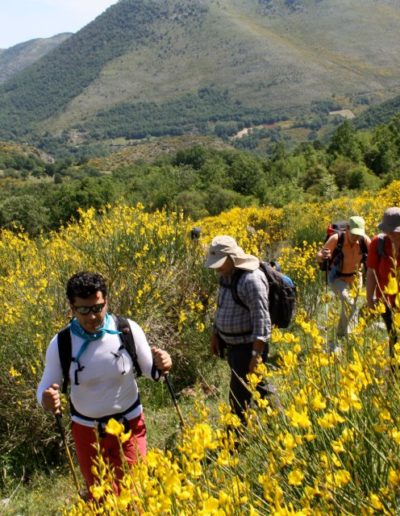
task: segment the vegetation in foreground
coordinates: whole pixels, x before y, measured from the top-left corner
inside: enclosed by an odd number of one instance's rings
[[[177,392],[197,384],[199,391],[215,383],[217,363],[208,356],[209,329],[214,308],[215,277],[203,267],[205,247],[216,233],[231,233],[248,252],[279,260],[284,271],[297,282],[299,307],[295,322],[288,332],[275,331],[272,340],[272,353],[277,356],[278,369],[260,370],[278,385],[285,413],[273,411],[262,399],[249,415],[249,425],[235,446],[225,427],[237,424],[223,404],[216,415],[214,403],[199,396],[200,411],[188,419],[185,431],[164,455],[161,439],[133,476],[127,475],[124,496],[117,499],[108,494],[107,474],[102,466],[97,496],[107,501],[111,513],[126,513],[139,506],[147,513],[232,514],[298,513],[305,514],[345,512],[364,514],[395,511],[400,483],[398,385],[388,366],[386,337],[371,320],[361,318],[358,327],[345,344],[342,356],[325,354],[325,342],[335,326],[336,302],[328,298],[314,263],[318,237],[331,218],[358,213],[366,219],[368,233],[373,234],[385,206],[400,204],[400,184],[394,183],[380,193],[313,204],[291,204],[284,208],[240,208],[196,222],[202,227],[202,238],[192,242],[188,236],[191,225],[179,214],[162,211],[149,214],[141,207],[114,206],[99,216],[94,209],[81,213],[81,221],[52,234],[32,240],[26,234],[2,231],[0,243],[0,297],[4,316],[0,322],[3,339],[1,350],[0,430],[1,490],[3,499],[9,497],[21,479],[28,483],[40,471],[51,471],[64,459],[52,418],[35,405],[34,393],[42,368],[43,353],[50,338],[69,318],[63,289],[67,278],[76,270],[95,269],[109,278],[112,310],[134,318],[145,328],[151,342],[169,349],[175,361],[173,377]],[[157,385],[152,387],[142,384],[143,393],[154,401],[153,410],[168,403],[173,413],[173,407]],[[88,509],[78,505],[65,510],[74,513],[96,513],[101,510],[95,505]]]

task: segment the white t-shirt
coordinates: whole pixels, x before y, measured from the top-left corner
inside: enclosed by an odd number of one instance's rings
[[[126,349],[121,349],[121,340],[119,335],[106,333],[103,337],[90,343],[79,359],[80,364],[83,369],[78,374],[79,385],[75,385],[75,372],[78,367],[77,362],[71,361],[70,372],[70,395],[71,401],[76,411],[87,417],[98,418],[123,412],[135,403],[139,397],[138,387],[134,375],[134,367],[130,356]],[[59,356],[57,335],[55,335],[49,344],[46,354],[46,363],[42,378],[37,389],[37,400],[41,405],[43,392],[53,384],[58,384],[61,389],[63,378],[62,369]],[[143,376],[157,380],[160,374],[153,365],[153,359],[149,344],[143,331],[137,323],[128,319],[135,344],[138,360]],[[85,339],[71,333],[72,357],[76,357]],[[124,416],[128,420],[141,415],[142,407],[140,403]],[[96,421],[87,421],[73,414],[72,420],[86,426],[92,427],[96,425]],[[109,329],[117,329],[113,318]]]

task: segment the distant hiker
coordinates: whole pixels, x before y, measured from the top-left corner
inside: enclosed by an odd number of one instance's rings
[[[394,357],[394,346],[397,342],[397,338],[395,326],[393,322],[393,315],[395,308],[399,312],[400,306],[395,307],[396,295],[384,292],[389,282],[389,276],[392,276],[397,284],[397,288],[400,289],[399,273],[400,265],[400,207],[390,207],[384,212],[382,220],[378,227],[383,233],[373,237],[369,250],[367,262],[367,303],[369,308],[373,309],[377,300],[382,300],[386,306],[386,310],[383,317],[389,336],[389,342],[390,356]]]
[[[365,233],[365,222],[363,218],[359,216],[352,216],[345,225],[345,230],[333,233],[317,253],[317,262],[326,266],[321,268],[327,270],[327,280],[330,287],[339,298],[341,302],[341,309],[339,321],[337,329],[337,337],[342,338],[347,336],[349,331],[349,325],[354,322],[356,307],[356,299],[351,296],[349,290],[354,283],[360,280],[359,270],[361,265],[365,264],[370,243],[370,239]]]
[[[190,232],[190,236],[191,240],[199,240],[201,236],[201,228],[199,227],[193,227]]]
[[[275,260],[271,260],[269,263],[271,267],[272,267],[278,271],[279,272],[281,272],[281,268],[280,264],[276,261]]]
[[[231,236],[218,236],[213,239],[209,249],[205,266],[215,270],[220,277],[220,286],[218,296],[218,304],[211,342],[211,350],[214,355],[223,356],[225,348],[227,352],[227,357],[231,372],[229,400],[233,410],[244,423],[244,412],[251,400],[251,395],[245,384],[247,374],[254,371],[260,361],[266,361],[268,353],[268,341],[271,331],[271,323],[268,299],[269,285],[266,277],[259,267],[261,262],[254,256],[246,254]],[[240,271],[244,271],[237,284],[238,294],[246,306],[242,306],[235,301],[231,289],[235,274]],[[260,386],[261,395],[271,395],[275,393],[274,387],[270,385]]]
[[[79,464],[88,488],[93,484],[95,479],[92,469],[92,462],[95,457],[95,450],[92,444],[96,442],[95,429],[99,432],[103,458],[114,466],[116,479],[115,488],[118,493],[118,481],[122,475],[119,445],[116,437],[105,433],[105,427],[109,419],[113,418],[124,424],[126,432],[131,431],[131,436],[122,446],[126,460],[130,465],[146,454],[146,430],[138,388],[134,375],[135,370],[156,381],[171,368],[171,358],[167,352],[155,347],[150,348],[143,330],[133,321],[113,316],[108,312],[107,287],[104,279],[99,273],[79,272],[67,281],[66,293],[73,316],[69,325],[52,339],[47,350],[45,369],[37,391],[38,402],[47,410],[56,413],[60,411],[60,385],[65,392],[68,380],[71,386],[70,401],[72,432]]]

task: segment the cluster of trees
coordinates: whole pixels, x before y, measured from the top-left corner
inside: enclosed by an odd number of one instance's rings
[[[358,117],[355,122],[355,126],[359,129],[370,129],[378,125],[388,123],[393,116],[393,113],[400,113],[400,94],[392,99],[388,100],[370,108]],[[368,103],[368,99],[362,96],[359,102],[364,103]]]
[[[233,99],[226,90],[222,91],[215,88],[204,88],[199,90],[194,94],[187,94],[182,97],[161,103],[151,103],[121,104],[108,110],[99,112],[95,119],[78,128],[83,131],[89,130],[92,137],[100,140],[106,138],[125,137],[129,139],[141,139],[150,135],[154,136],[177,135],[186,134],[194,131],[202,134],[209,133],[211,129],[215,131],[216,135],[222,137],[232,135],[243,127],[278,121],[278,117],[273,117],[269,112],[243,106],[241,102]]]
[[[55,229],[77,215],[77,208],[99,207],[121,201],[134,204],[140,201],[150,210],[163,208],[178,209],[194,219],[217,214],[234,206],[265,204],[280,206],[292,201],[307,201],[323,198],[333,198],[347,192],[365,189],[374,190],[400,177],[400,114],[389,123],[367,132],[356,131],[349,122],[342,123],[325,146],[318,142],[302,143],[290,153],[281,142],[275,143],[268,158],[237,149],[217,150],[201,146],[179,151],[173,156],[165,156],[150,164],[121,165],[108,176],[89,162],[74,163],[71,159],[51,164],[41,164],[25,158],[19,164],[28,167],[19,171],[22,178],[34,174],[34,170],[43,170],[44,181],[5,181],[0,192],[0,225],[7,227],[17,222],[33,235],[42,230]]]
[[[0,168],[3,172],[3,175],[13,177],[18,177],[19,173],[22,175],[28,176],[30,173],[35,176],[39,176],[45,173],[45,163],[38,157],[32,154],[28,153],[15,152],[15,150],[8,148],[7,145],[0,148]]]

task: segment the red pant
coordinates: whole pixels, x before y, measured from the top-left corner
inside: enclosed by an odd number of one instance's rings
[[[90,469],[96,456],[96,451],[93,445],[96,441],[96,436],[94,428],[84,426],[72,421],[72,433],[75,444],[77,458],[88,489],[95,481],[95,477]],[[138,458],[146,456],[146,429],[143,412],[140,416],[129,421],[129,426],[132,431],[131,438],[122,445],[125,459],[128,464],[133,464],[137,462]],[[118,481],[122,478],[123,472],[121,465],[120,446],[117,437],[107,434],[100,439],[100,444],[103,458],[114,467],[116,482],[114,486],[116,492],[119,492],[118,485]]]

